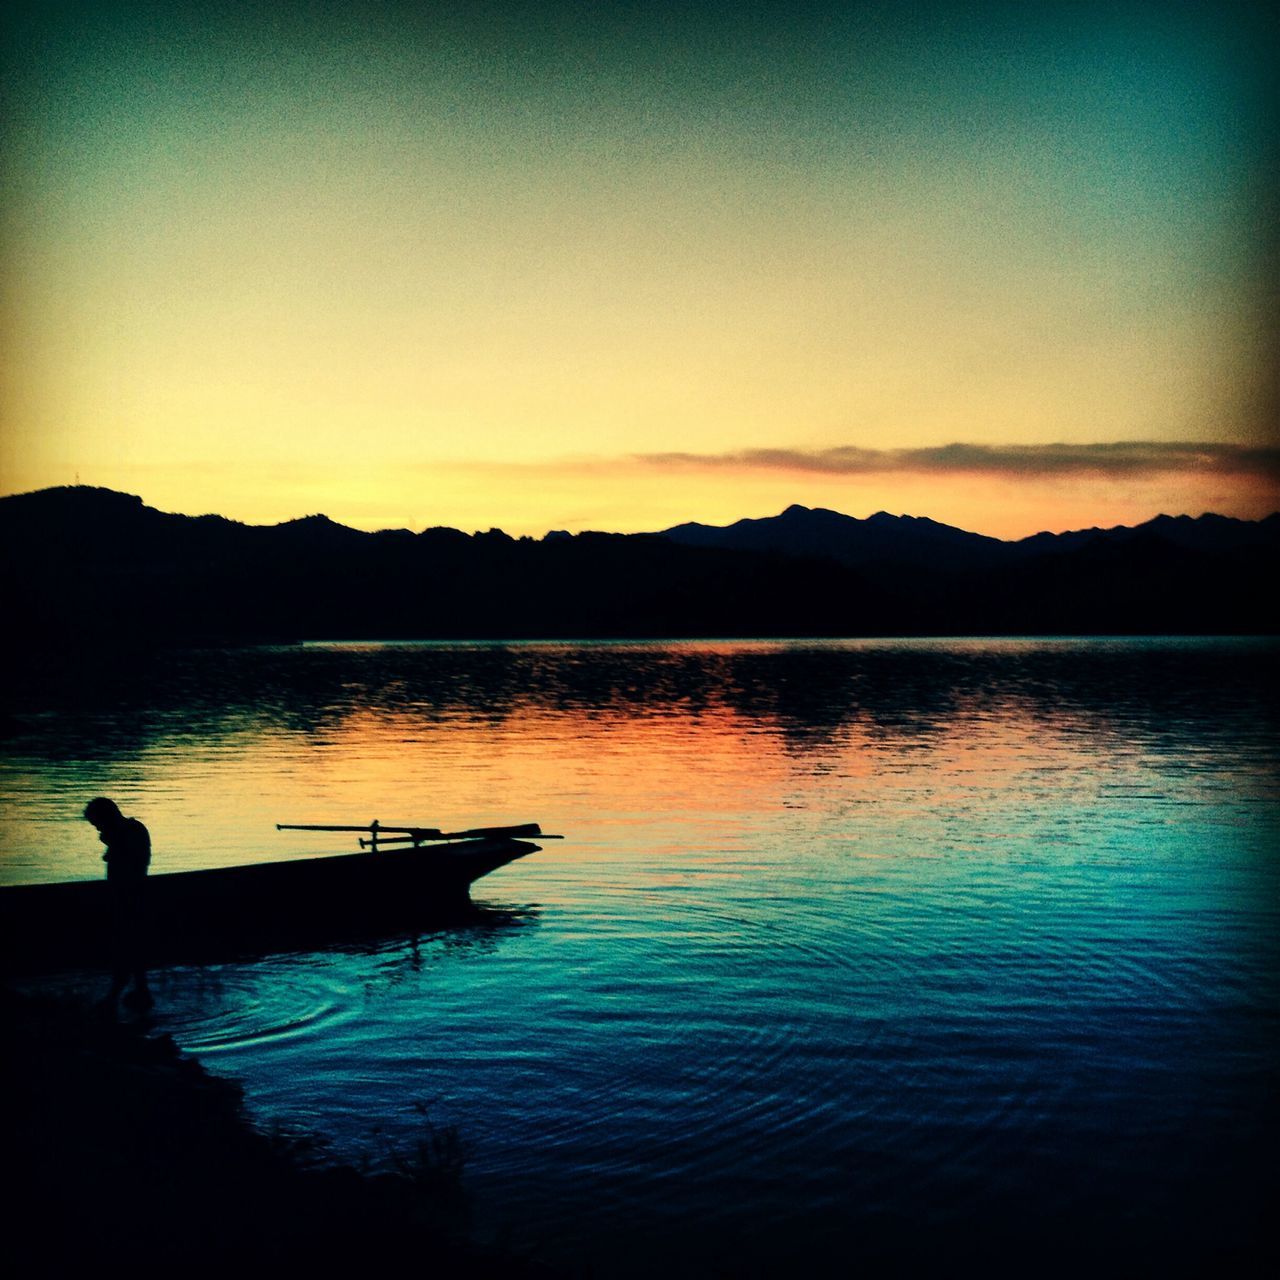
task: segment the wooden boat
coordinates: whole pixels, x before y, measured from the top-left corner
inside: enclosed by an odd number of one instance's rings
[[[367,832],[359,844],[370,851],[147,876],[145,884],[145,952],[149,963],[231,956],[305,946],[417,927],[454,915],[468,906],[470,885],[480,877],[542,848],[531,839],[548,839],[535,824],[445,833],[433,828],[388,828],[375,823],[360,827],[281,825],[279,829]],[[95,880],[0,887],[0,956],[6,972],[18,973],[106,963],[110,947],[111,909],[106,880]]]

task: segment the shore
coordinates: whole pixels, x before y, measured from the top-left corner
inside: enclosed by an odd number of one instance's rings
[[[212,1075],[144,1021],[114,1020],[97,1006],[71,997],[21,994],[0,992],[5,1032],[3,1133],[10,1179],[7,1255],[23,1276],[67,1274],[70,1267],[114,1259],[136,1276],[256,1263],[323,1264],[324,1269],[410,1262],[422,1267],[463,1265],[476,1275],[541,1276],[549,1272],[527,1259],[481,1246],[469,1237],[459,1152],[448,1134],[426,1132],[418,1155],[393,1175],[311,1165],[305,1141],[259,1132],[247,1119],[239,1086]]]

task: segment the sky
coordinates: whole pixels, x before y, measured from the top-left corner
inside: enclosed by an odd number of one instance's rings
[[[319,511],[358,527],[644,530],[773,514],[790,504],[923,515],[1002,537],[1212,510],[1254,519],[1280,507],[1275,315],[1275,20],[1250,3],[824,4],[140,4],[17,4],[5,20],[0,282],[0,493],[82,482],[137,493],[158,508],[269,523]]]

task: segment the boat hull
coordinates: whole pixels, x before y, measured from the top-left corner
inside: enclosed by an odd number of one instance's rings
[[[147,876],[144,888],[142,948],[150,964],[235,956],[323,943],[419,926],[466,908],[474,880],[541,847],[528,841],[492,837],[444,844]],[[0,888],[0,962],[9,974],[108,963],[112,909],[105,880],[14,886]]]

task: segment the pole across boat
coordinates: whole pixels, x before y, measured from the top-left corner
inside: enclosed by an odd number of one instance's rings
[[[562,836],[545,834],[536,822],[504,826],[483,827],[445,833],[438,828],[387,825],[375,820],[365,825],[318,824],[276,824],[276,829],[317,832],[368,833],[370,837],[358,839],[361,847],[375,850],[381,845],[408,843],[418,846],[426,843],[481,839],[560,839]]]

